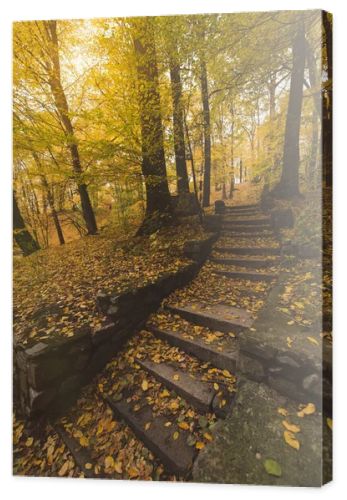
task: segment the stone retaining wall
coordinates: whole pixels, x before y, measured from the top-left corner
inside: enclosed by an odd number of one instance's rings
[[[212,235],[206,239],[188,242],[185,249],[186,255],[193,261],[176,272],[163,274],[156,281],[137,288],[129,289],[120,294],[97,294],[96,299],[99,310],[108,317],[108,321],[100,328],[94,332],[88,327],[74,333],[72,338],[59,337],[39,342],[29,347],[19,344],[14,346],[14,387],[15,399],[24,415],[31,417],[46,414],[55,414],[64,411],[77,397],[82,386],[88,383],[120,349],[126,340],[144,325],[150,313],[158,308],[162,300],[174,290],[187,284],[194,278],[210,251],[217,235]]]

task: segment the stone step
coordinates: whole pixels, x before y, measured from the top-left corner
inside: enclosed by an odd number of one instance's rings
[[[93,461],[87,448],[83,448],[78,441],[67,432],[61,424],[53,424],[53,427],[64,443],[67,448],[70,452],[74,459],[76,464],[83,473],[86,478],[92,478],[96,477],[94,474],[93,469],[88,469],[84,466],[89,463],[93,465]]]
[[[137,363],[143,368],[150,373],[167,387],[175,392],[182,397],[189,403],[193,405],[200,413],[206,413],[212,410],[212,404],[215,394],[212,383],[208,383],[192,377],[186,372],[176,367],[170,365],[166,363],[155,363],[149,360],[137,360]]]
[[[252,268],[263,267],[269,267],[277,264],[279,259],[255,259],[238,257],[232,258],[226,258],[210,257],[210,261],[218,264],[225,265],[232,265],[248,267]]]
[[[272,273],[255,272],[245,271],[241,271],[214,270],[213,272],[216,274],[225,276],[229,278],[233,278],[240,279],[240,278],[253,281],[265,281],[269,282],[273,281],[277,279],[277,275]]]
[[[270,219],[269,217],[255,218],[247,218],[239,219],[232,217],[225,217],[223,220],[224,223],[234,225],[251,225],[249,226],[257,225],[255,226],[264,225],[269,225],[270,223]]]
[[[259,210],[260,208],[261,207],[257,204],[245,204],[243,205],[238,205],[230,206],[226,205],[226,210],[230,211],[239,210],[244,210],[255,209]]]
[[[233,222],[228,222],[224,220],[223,222],[222,229],[231,230],[232,230],[238,233],[244,232],[247,233],[251,233],[258,232],[264,230],[272,230],[272,228],[269,224],[247,225],[240,225],[236,224]]]
[[[249,232],[245,232],[241,231],[238,229],[222,228],[221,234],[227,237],[230,236],[234,237],[236,236],[244,238],[265,237],[273,237],[273,231],[269,232],[270,231],[264,232],[266,231]]]
[[[244,309],[243,309],[221,304],[215,304],[206,307],[201,303],[197,302],[185,307],[167,305],[166,307],[171,313],[176,314],[193,323],[207,327],[213,330],[217,330],[223,332],[228,332],[239,331],[252,326],[253,320],[251,313]]]
[[[144,399],[143,406],[137,411],[133,410],[134,402],[129,403],[124,399],[117,401],[108,396],[103,396],[117,417],[122,419],[132,429],[134,433],[144,444],[163,464],[169,472],[180,476],[185,477],[190,473],[196,453],[195,447],[188,446],[186,441],[190,433],[177,427],[174,423],[168,427],[164,425],[169,419],[158,415],[153,415],[151,408]],[[179,432],[178,438],[174,441],[173,436],[175,432]],[[145,425],[149,423],[151,424],[147,430]],[[139,404],[139,400],[135,403]]]
[[[244,255],[281,255],[281,248],[265,247],[226,247],[218,246],[213,248],[214,250],[222,253],[228,253]]]
[[[218,351],[217,347],[212,344],[207,344],[198,338],[194,337],[194,339],[185,338],[181,333],[166,329],[160,329],[151,325],[148,328],[156,337],[167,342],[172,345],[181,349],[203,361],[208,362],[220,369],[226,369],[233,372],[236,368],[239,351],[237,341],[231,338],[226,342],[226,346],[223,351]]]

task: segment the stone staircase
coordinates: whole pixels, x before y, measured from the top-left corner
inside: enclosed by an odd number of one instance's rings
[[[205,433],[207,441],[200,446],[195,442],[193,425],[170,413],[156,409],[147,393],[147,383],[154,387],[160,386],[161,393],[166,395],[167,399],[179,397],[179,405],[192,414],[196,411],[199,424],[203,430],[204,416],[213,414],[217,422],[232,418],[234,406],[237,402],[237,382],[234,388],[228,382],[238,377],[240,351],[238,338],[241,333],[244,338],[252,329],[255,318],[254,311],[219,303],[206,303],[198,297],[194,300],[187,300],[182,304],[169,297],[161,311],[170,325],[170,320],[185,321],[186,330],[163,326],[150,319],[143,329],[148,337],[148,350],[145,345],[143,357],[135,361],[136,373],[120,394],[99,394],[100,402],[112,411],[116,419],[127,425],[153,456],[163,464],[168,474],[173,474],[179,478],[189,480],[200,448],[209,448],[210,432]],[[211,258],[204,265],[209,273],[240,287],[242,296],[254,296],[253,283],[258,282],[264,286],[258,295],[265,298],[270,288],[276,281],[278,274],[277,269],[280,262],[280,246],[258,246],[255,238],[269,238],[276,242],[269,217],[256,205],[226,207],[223,218],[221,235],[224,242],[216,240]],[[95,477],[94,463],[100,460],[100,451],[94,451],[92,441],[85,447],[81,447],[75,437],[79,435],[78,421],[71,415],[67,415],[54,426],[86,477]],[[175,349],[179,361],[175,360],[163,362],[148,354],[154,342],[159,342],[158,353],[162,349]],[[200,481],[209,480],[209,476],[195,465],[193,478]],[[207,372],[225,373],[225,383],[211,380]],[[207,329],[214,340],[210,342],[195,332],[201,328]],[[191,373],[188,368],[191,363],[199,367],[197,373]],[[207,459],[201,458],[196,463],[211,465]],[[259,421],[252,424],[261,427],[263,418],[259,414]],[[96,477],[110,477],[100,471]],[[243,238],[249,238],[249,244],[245,247]],[[237,481],[243,482],[242,473],[237,476]],[[248,402],[243,389],[242,400]],[[218,478],[211,473],[211,478],[218,482]],[[254,386],[247,386],[249,390],[254,392]],[[138,388],[142,379],[142,391]],[[244,406],[241,412],[247,412]],[[187,288],[194,286],[194,281]]]

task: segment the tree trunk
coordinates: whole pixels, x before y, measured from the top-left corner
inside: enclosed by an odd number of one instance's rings
[[[62,123],[67,140],[67,144],[71,155],[73,170],[76,176],[78,190],[81,201],[83,215],[86,225],[88,234],[95,234],[97,231],[97,226],[95,216],[89,196],[86,184],[80,181],[80,177],[82,173],[82,168],[76,139],[73,126],[70,117],[68,104],[64,90],[61,81],[59,51],[56,21],[45,21],[44,23],[50,44],[49,48],[52,65],[50,69],[50,76],[49,83],[57,110]]]
[[[13,190],[13,235],[16,242],[22,251],[25,256],[29,255],[34,252],[40,249],[40,247],[36,240],[32,236],[26,227],[18,206],[15,194]]]
[[[231,157],[230,161],[231,165],[230,188],[229,193],[229,199],[232,199],[235,185],[234,166],[234,124],[235,126],[234,119],[234,107],[232,104],[231,109],[231,146],[230,151]]]
[[[240,183],[240,185],[243,181],[243,163],[241,158],[240,160],[239,168],[240,174],[240,179],[239,177]]]
[[[333,117],[333,50],[332,27],[332,22],[331,15],[323,10],[322,17],[323,15],[324,38],[326,54],[326,68],[328,77],[328,81],[325,85],[323,95],[322,132],[322,146],[323,168],[323,177],[326,186],[331,187],[332,185],[332,165],[333,157],[332,139]]]
[[[203,189],[202,206],[207,208],[210,204],[210,196],[211,174],[211,141],[210,118],[209,100],[208,91],[207,72],[206,63],[202,55],[200,63],[200,73],[201,91],[203,110],[203,120],[204,142],[204,174]]]
[[[189,192],[189,183],[187,171],[185,151],[184,129],[183,120],[182,95],[182,87],[180,75],[180,68],[178,60],[177,48],[175,46],[170,57],[170,71],[171,89],[173,108],[173,125],[174,145],[177,180],[177,190],[178,194]]]
[[[305,50],[306,46],[304,26],[301,22],[293,42],[293,65],[291,78],[289,98],[286,122],[284,146],[282,175],[279,184],[273,189],[273,195],[280,198],[289,198],[300,195],[299,186],[299,174],[300,154],[299,143],[303,92],[305,61]]]
[[[316,173],[319,143],[319,123],[321,107],[321,100],[318,91],[318,87],[319,83],[318,78],[316,62],[313,52],[308,42],[306,43],[307,53],[307,64],[309,72],[310,87],[312,94],[313,104],[311,122],[312,120],[311,149],[307,169],[307,173],[306,177],[312,188],[315,188],[315,181],[317,177]]]
[[[171,199],[167,181],[160,101],[153,21],[150,17],[133,19],[132,24],[132,31],[136,60],[138,83],[138,100],[140,116],[142,143],[142,172],[144,177],[146,189],[146,211],[144,220],[137,234],[149,234],[155,231],[161,226],[168,223],[171,219]]]

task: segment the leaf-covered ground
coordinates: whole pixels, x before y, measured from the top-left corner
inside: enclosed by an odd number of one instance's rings
[[[73,336],[75,331],[86,325],[96,328],[101,325],[104,319],[96,309],[95,297],[98,290],[119,292],[130,286],[136,286],[153,281],[162,273],[176,270],[189,261],[182,254],[183,243],[188,239],[200,238],[203,234],[202,227],[194,220],[192,224],[186,223],[161,230],[149,237],[142,237],[117,239],[117,235],[108,233],[83,238],[60,247],[56,247],[40,251],[28,257],[15,259],[13,276],[14,290],[13,298],[14,334],[15,340],[25,344],[48,338],[53,335]]]

